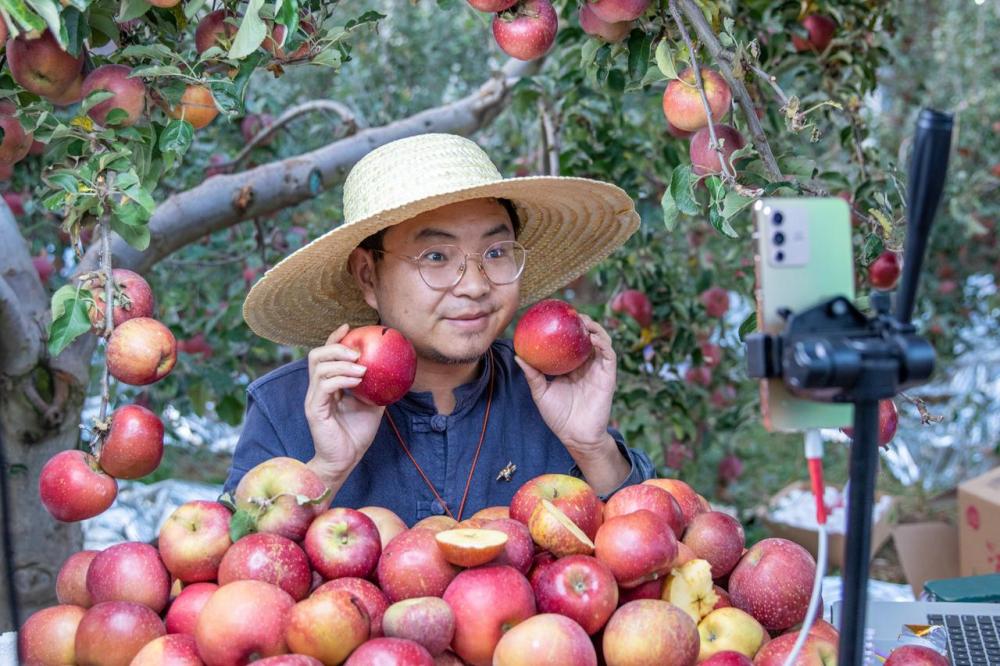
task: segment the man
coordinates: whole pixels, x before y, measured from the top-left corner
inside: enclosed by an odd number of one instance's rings
[[[629,195],[613,185],[578,178],[503,178],[483,151],[472,141],[453,135],[429,134],[395,141],[371,152],[355,165],[344,184],[344,223],[281,261],[253,287],[244,306],[244,318],[257,334],[277,342],[313,347],[307,358],[279,368],[249,385],[246,420],[226,485],[231,492],[248,469],[276,455],[304,460],[334,492],[334,506],[378,505],[392,509],[409,525],[429,515],[448,515],[460,520],[487,506],[507,504],[521,483],[541,473],[556,472],[582,476],[601,496],[654,475],[648,456],[628,448],[608,423],[616,378],[616,358],[606,331],[588,317],[583,318],[595,350],[591,358],[571,374],[550,380],[514,356],[511,342],[498,339],[522,305],[542,298],[585,272],[623,243],[639,224]],[[366,372],[355,351],[339,343],[350,328],[376,322],[399,330],[413,345],[417,355],[416,379],[408,395],[387,408],[368,405],[350,394]]]

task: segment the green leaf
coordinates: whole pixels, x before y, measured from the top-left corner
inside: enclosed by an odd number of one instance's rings
[[[597,38],[592,38],[586,41],[585,41],[581,49],[581,59],[580,68],[586,68],[593,64],[596,55],[599,49],[603,46],[603,42]]]
[[[661,208],[663,213],[664,225],[668,231],[673,231],[676,227],[677,220],[679,212],[670,190],[670,188],[666,188],[661,199]]]
[[[747,335],[756,331],[757,329],[757,316],[756,312],[751,312],[741,324],[740,324],[738,333],[740,341],[745,341]]]
[[[727,219],[731,218],[751,204],[756,199],[741,195],[735,191],[729,191],[724,198],[721,214],[723,218]]]
[[[671,49],[671,46],[666,39],[660,41],[655,50],[655,58],[657,66],[662,74],[668,79],[677,79],[678,77],[676,66]]]
[[[57,356],[76,339],[90,330],[91,324],[88,313],[87,301],[82,298],[79,290],[71,285],[66,285],[55,293],[52,298],[53,320],[49,330],[48,345],[49,354],[53,357]]]
[[[158,144],[159,148],[162,152],[166,152],[175,153],[179,156],[184,154],[188,149],[193,141],[194,133],[193,127],[189,122],[182,120],[171,120],[160,135]]]
[[[149,10],[151,6],[147,0],[122,0],[118,16],[118,21],[123,22],[143,16]]]
[[[85,114],[92,108],[98,104],[114,97],[115,97],[115,93],[107,90],[96,90],[88,95],[81,103],[80,112],[81,114]]]
[[[148,220],[148,215],[141,206],[132,202],[122,205],[118,205],[112,210],[111,227],[117,233],[130,245],[140,251],[144,251],[149,247],[150,235],[148,225],[144,223]]]
[[[256,517],[249,512],[243,509],[237,509],[231,519],[229,532],[231,541],[235,543],[241,538],[257,531]]]
[[[319,505],[326,501],[331,492],[329,488],[326,488],[323,493],[315,498],[309,498],[307,495],[297,494],[295,496],[296,501],[299,506]]]
[[[78,192],[78,180],[74,172],[70,170],[61,170],[46,175],[44,180],[52,186],[60,188],[67,192],[74,193]]]
[[[65,49],[67,40],[67,35],[60,23],[60,7],[58,3],[53,0],[26,0],[27,3],[36,14],[42,18],[49,29],[56,38],[60,45]]]
[[[45,29],[46,25],[45,21],[28,7],[24,0],[5,0],[2,6],[4,11],[9,14],[20,27],[27,31],[40,31]]]
[[[639,88],[644,88],[648,85],[669,79],[663,75],[658,66],[652,65],[654,66],[649,66],[639,84]]]
[[[699,215],[702,209],[693,195],[692,188],[697,179],[690,165],[678,165],[671,174],[670,191],[678,210],[682,213],[689,215]]]
[[[215,407],[216,414],[226,423],[235,426],[239,425],[243,418],[244,405],[241,400],[232,394],[226,394]]]
[[[298,28],[299,18],[299,5],[298,0],[278,0],[275,15],[275,21],[279,24],[286,26],[285,37],[295,33]]]
[[[174,54],[168,47],[162,44],[138,44],[128,46],[118,54],[121,59],[145,59],[160,60],[162,59],[173,60]]]
[[[217,502],[221,504],[231,511],[231,512],[235,512],[237,510],[234,499],[231,493],[225,492],[218,497]]]
[[[628,72],[629,78],[634,80],[642,73],[644,73],[649,61],[650,38],[644,31],[638,30],[633,30],[628,40]]]
[[[151,78],[169,76],[181,76],[182,72],[177,66],[171,65],[146,65],[134,68],[132,73],[129,78]]]
[[[205,4],[206,0],[193,0],[188,2],[184,3],[184,16],[189,21],[194,17]]]
[[[328,67],[334,69],[338,69],[342,64],[342,57],[340,51],[335,48],[327,48],[313,56],[309,64]]]
[[[266,36],[266,27],[260,17],[260,12],[265,0],[250,0],[228,54],[230,58],[240,60],[258,49]]]
[[[73,6],[69,6],[63,11],[62,18],[67,40],[66,41],[66,51],[75,56],[79,55],[83,46],[84,42],[90,35],[90,28],[86,19],[83,15],[80,10]]]

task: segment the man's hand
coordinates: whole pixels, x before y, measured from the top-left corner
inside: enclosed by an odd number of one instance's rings
[[[543,374],[529,365],[519,357],[514,358],[524,372],[533,398],[544,421],[571,453],[591,458],[606,449],[610,438],[607,432],[612,400],[616,385],[616,357],[608,333],[587,315],[580,315],[589,333],[595,352],[585,363],[569,374],[557,377],[549,383]]]
[[[352,396],[347,390],[358,385],[365,374],[366,368],[354,362],[360,357],[360,353],[339,343],[349,331],[348,325],[344,324],[332,332],[323,346],[312,349],[308,354],[309,383],[305,401],[305,414],[315,446],[315,456],[308,464],[329,484],[336,484],[335,492],[364,455],[376,435],[385,407],[370,405]]]

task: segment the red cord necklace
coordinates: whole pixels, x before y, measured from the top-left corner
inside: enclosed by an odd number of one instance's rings
[[[471,485],[472,480],[484,440],[492,403],[495,373],[493,352],[491,348],[489,362],[490,366],[489,393],[483,420],[481,432],[458,512],[457,517],[453,514],[446,503],[435,488],[411,453],[405,441],[401,435],[390,413],[387,409],[385,414],[391,427],[395,434],[400,445],[446,514],[457,521],[461,521],[464,509]]]

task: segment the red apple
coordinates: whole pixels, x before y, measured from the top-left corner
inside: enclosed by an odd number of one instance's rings
[[[434,666],[465,666],[465,663],[456,655],[452,651],[447,651],[434,657]]]
[[[91,107],[87,113],[94,122],[102,126],[107,125],[107,116],[114,109],[120,109],[127,115],[117,121],[118,126],[133,126],[141,118],[145,107],[146,88],[141,78],[130,78],[131,68],[123,65],[107,64],[97,68],[87,75],[83,82],[82,93],[84,98],[97,91],[112,92],[112,97]]]
[[[265,113],[252,113],[245,116],[240,123],[240,130],[244,140],[247,144],[251,141],[258,135],[270,127],[274,122],[274,118],[271,114]],[[273,142],[274,133],[266,139],[258,143],[259,146],[265,146]]]
[[[785,539],[769,538],[761,541],[750,548],[730,574],[728,589],[734,606],[747,612],[755,618],[771,633],[782,631],[802,621],[805,616],[816,571],[816,565],[811,555],[801,546]]]
[[[158,381],[170,373],[176,362],[176,341],[170,330],[162,323],[152,318],[141,317],[127,320],[114,329],[108,342],[106,358],[109,371],[115,378],[124,383],[136,386],[147,385]]]
[[[220,587],[216,584],[209,582],[198,582],[189,585],[185,585],[178,596],[173,600],[165,616],[165,624],[167,632],[171,634],[187,634],[194,635],[198,619],[202,610],[213,593]]]
[[[327,664],[342,664],[352,652],[369,638],[369,619],[362,604],[346,591],[333,590],[298,602],[290,611],[285,632],[285,639],[289,649],[296,653],[312,656]]]
[[[620,489],[606,502],[603,515],[605,521],[617,516],[627,514],[642,509],[648,510],[661,517],[670,527],[678,539],[682,536],[686,524],[686,520],[679,504],[672,494],[659,487],[645,484],[637,484]]]
[[[111,414],[111,427],[101,446],[99,463],[104,471],[115,478],[138,479],[151,473],[157,468],[162,458],[164,426],[158,416],[150,410],[140,405],[132,404],[118,408]]]
[[[737,480],[742,476],[744,469],[744,465],[741,459],[735,453],[730,453],[721,459],[718,466],[717,475],[720,481],[724,483],[731,483]]]
[[[371,582],[360,578],[346,577],[332,580],[321,585],[313,591],[312,596],[316,596],[325,592],[341,590],[349,593],[361,603],[370,619],[370,630],[369,634],[372,639],[384,635],[382,626],[384,614],[391,603],[383,592]]]
[[[79,624],[87,611],[82,607],[69,604],[62,604],[42,609],[32,614],[21,627],[17,635],[19,663],[28,666],[54,664],[76,664],[75,640]]]
[[[838,645],[817,635],[809,635],[805,641],[798,657],[794,662],[795,666],[835,666],[838,662]],[[792,632],[778,637],[764,644],[754,657],[754,666],[783,666],[797,639],[798,632]]]
[[[159,531],[158,546],[161,557],[170,574],[185,583],[213,580],[217,578],[219,566],[225,553],[231,545],[229,533],[231,517],[229,510],[220,503],[201,500],[194,500],[179,506],[167,519]]]
[[[643,583],[636,587],[630,588],[623,588],[619,586],[619,604],[622,605],[631,601],[642,599],[661,599],[663,581],[661,578]]]
[[[494,37],[498,45],[507,55],[520,60],[533,60],[544,56],[551,48],[554,43],[558,25],[558,16],[549,0],[520,0],[513,7],[494,16],[492,26]]]
[[[604,21],[596,15],[590,3],[585,3],[580,6],[578,17],[581,29],[587,34],[599,37],[609,43],[616,43],[621,41],[630,34],[633,25],[631,20],[612,22]]]
[[[659,666],[692,666],[696,662],[700,647],[700,639],[695,623],[686,613],[670,603],[659,600],[636,600],[621,606],[612,616],[605,628],[602,641],[604,657],[608,666],[640,664],[655,664]]]
[[[224,585],[215,591],[203,608],[197,624],[195,635],[199,653],[207,666],[227,666],[231,664],[245,664],[252,659],[288,653],[284,635],[289,613],[295,602],[288,594],[276,586],[258,580],[240,580]]]
[[[236,508],[258,516],[255,522],[257,531],[277,534],[296,541],[302,541],[312,520],[326,510],[332,498],[324,483],[305,463],[290,457],[274,457],[252,468],[240,481],[234,493]],[[311,503],[299,504],[298,495],[310,498]]]
[[[601,502],[592,488],[583,480],[569,475],[552,473],[538,476],[524,483],[513,496],[510,503],[510,518],[527,525],[536,507],[542,499],[548,499],[558,508],[592,540],[595,536],[602,519],[602,511]]]
[[[534,545],[528,528],[522,523],[509,518],[499,518],[486,521],[483,526],[488,529],[497,530],[505,533],[508,537],[502,553],[493,560],[493,564],[503,564],[511,566],[524,574],[528,573],[531,568],[534,554]]]
[[[557,560],[542,570],[532,585],[539,611],[543,613],[558,613],[572,619],[580,625],[587,634],[593,635],[603,627],[618,606],[619,592],[614,575],[607,565],[596,558],[584,555],[572,555]]]
[[[872,286],[877,289],[884,290],[889,290],[894,288],[897,282],[901,272],[901,266],[898,254],[892,251],[886,250],[881,253],[869,266],[868,270],[869,280]]]
[[[837,26],[834,20],[827,16],[818,14],[811,14],[804,17],[801,22],[808,34],[808,39],[804,39],[796,35],[792,35],[792,41],[796,50],[800,52],[814,50],[820,52],[824,52],[835,35]]]
[[[530,617],[503,634],[496,646],[492,662],[493,666],[533,666],[540,663],[549,666],[597,666],[597,657],[594,645],[582,627],[570,618],[554,613],[546,613]]]
[[[356,362],[367,369],[360,383],[352,389],[353,395],[375,405],[387,405],[398,401],[409,391],[415,377],[416,367],[416,355],[412,344],[397,330],[383,326],[365,326],[353,329],[342,339],[341,344],[358,351],[361,355]]]
[[[476,518],[485,520],[510,519],[509,506],[498,505],[481,509],[473,514],[470,518]]]
[[[56,581],[56,596],[60,604],[67,604],[88,608],[93,605],[93,601],[86,587],[86,575],[91,563],[99,551],[93,550],[84,550],[73,554],[64,562],[59,571]]]
[[[454,612],[456,625],[452,648],[465,661],[475,666],[488,666],[491,662],[493,652],[503,632],[536,613],[535,601],[530,584],[522,574],[511,567],[499,565],[461,571],[449,585],[443,596]]]
[[[265,37],[261,46],[279,60],[294,60],[306,58],[311,55],[311,46],[308,40],[304,40],[298,48],[290,54],[286,52],[284,46],[279,46],[285,39],[286,28],[283,24],[269,25],[270,34]],[[300,20],[299,29],[306,35],[315,35],[315,27],[307,20]]]
[[[527,575],[529,581],[533,586],[537,581],[546,568],[557,560],[556,556],[550,552],[542,550],[534,555],[531,567]]]
[[[698,175],[717,174],[723,172],[718,152],[711,145],[711,136],[709,128],[705,127],[698,130],[691,139],[689,146],[689,154],[694,171]],[[731,155],[746,144],[742,135],[734,128],[728,125],[714,124],[716,139],[721,143],[721,151],[731,172],[734,171],[731,161]]]
[[[411,640],[421,645],[434,657],[442,653],[451,645],[455,629],[455,616],[449,604],[439,597],[417,597],[396,602],[387,609],[383,618],[383,629],[385,636]]]
[[[218,583],[222,586],[237,580],[258,580],[276,585],[297,601],[306,597],[310,590],[312,579],[308,558],[303,550],[291,540],[276,534],[264,533],[254,533],[243,537],[230,546],[221,560],[218,571]]]
[[[704,660],[699,662],[699,666],[753,666],[753,661],[745,655],[739,652],[731,650],[725,650],[716,653]]]
[[[892,399],[884,399],[879,401],[879,427],[878,438],[879,446],[886,447],[891,440],[893,439],[898,427],[898,409]],[[854,427],[845,427],[840,429],[849,437],[853,438],[854,434]]]
[[[39,479],[39,491],[42,504],[55,519],[65,522],[73,522],[93,517],[103,512],[113,503],[117,493],[117,482],[101,470],[95,458],[91,455],[79,450],[67,450],[56,454],[41,469]]]
[[[927,646],[915,645],[902,645],[893,650],[885,662],[885,666],[948,666],[949,660],[941,653]]]
[[[534,542],[542,549],[553,553],[557,558],[577,554],[591,555],[594,551],[594,542],[558,508],[546,499],[542,499],[533,512],[528,524],[529,531]]]
[[[113,306],[112,316],[113,326],[117,327],[128,320],[140,317],[153,317],[155,305],[152,289],[146,280],[139,274],[127,269],[118,268],[112,270],[113,286]],[[105,280],[103,275],[84,281],[82,286],[90,291],[93,301],[88,310],[93,330],[98,333],[104,330],[105,314]]]
[[[692,385],[699,385],[707,388],[711,383],[712,379],[712,373],[710,368],[706,366],[692,366],[685,371],[684,378],[685,382]]]
[[[29,38],[26,32],[7,41],[6,52],[11,75],[18,84],[26,90],[44,97],[59,98],[70,87],[80,74],[84,61],[85,52],[81,52],[78,56],[71,55],[62,48],[49,30],[45,30],[41,35],[33,39]]]
[[[728,311],[730,304],[729,295],[727,291],[721,287],[715,286],[708,289],[701,293],[700,299],[709,317],[721,317]]]
[[[3,131],[3,136],[0,140],[0,164],[10,166],[22,160],[29,153],[33,140],[33,134],[25,131],[19,120],[14,117],[15,109],[12,105],[4,105],[0,110],[0,127]]]
[[[253,662],[254,666],[323,666],[323,662],[313,657],[305,655],[286,654],[288,655],[280,655],[257,660]]]
[[[27,192],[22,193],[14,192],[6,192],[1,196],[6,203],[15,217],[19,217],[25,214],[24,203],[31,199]],[[38,256],[43,256],[47,258],[48,254],[43,249]],[[2,116],[0,116],[0,124],[2,124]],[[43,278],[43,282],[47,281],[47,278]]]
[[[745,544],[745,535],[741,523],[730,515],[715,511],[710,511],[694,517],[684,534],[683,541],[694,553],[696,557],[708,561],[711,566],[712,578],[717,579],[728,574],[736,565],[742,556]]]
[[[837,644],[839,643],[839,632],[833,625],[826,621],[818,618],[814,620],[814,621],[808,633],[810,634],[819,636]]]
[[[491,13],[495,13],[503,11],[511,7],[517,3],[517,0],[468,0],[469,5],[482,12]]]
[[[664,92],[662,104],[664,114],[669,124],[679,130],[693,132],[707,126],[708,120],[695,80],[693,69],[688,68],[680,73],[680,78],[669,82]],[[701,68],[701,75],[712,116],[713,122],[719,122],[728,111],[732,101],[731,90],[725,80],[716,72],[707,68]]]
[[[77,628],[75,642],[76,664],[99,664],[103,666],[128,666],[139,651],[148,643],[166,633],[163,623],[154,611],[144,605],[126,601],[110,601],[96,604],[86,611]]]
[[[588,330],[576,310],[566,302],[554,299],[547,299],[533,305],[522,315],[515,328],[513,341],[516,354],[526,363],[546,375],[559,375],[568,374],[582,365],[591,355],[593,347]]]
[[[368,578],[374,571],[382,551],[379,532],[374,522],[365,514],[353,509],[339,507],[330,509],[317,517],[310,526],[303,542],[303,546],[313,568],[325,578],[355,577]]]
[[[158,614],[167,606],[170,590],[170,577],[155,547],[145,543],[125,542],[108,547],[96,555],[88,569],[86,583],[88,592],[95,604],[108,601],[126,601],[146,605]]]
[[[412,641],[399,638],[388,638],[384,637],[368,641],[360,647],[344,662],[345,666],[434,666],[435,660],[426,649]]]
[[[610,23],[635,20],[643,15],[650,4],[649,0],[588,0],[587,4],[597,18]]]
[[[129,666],[204,666],[197,650],[196,642],[192,634],[169,634],[155,639],[144,646],[135,656]]]
[[[629,315],[642,327],[649,327],[652,323],[652,304],[648,297],[645,293],[634,289],[627,289],[615,295],[611,302],[611,311],[618,313],[624,313]]]
[[[233,14],[224,10],[217,10],[209,13],[198,23],[195,33],[195,45],[199,56],[213,46],[218,46],[225,51],[235,36],[238,28],[238,20],[230,22],[225,19],[235,19]]]
[[[663,519],[650,511],[642,509],[631,513],[614,517],[604,522],[598,531],[595,540],[595,556],[609,566],[619,585],[626,588],[634,587],[646,581],[658,578],[669,571],[677,555],[677,541],[673,531]]]
[[[377,566],[377,577],[379,585],[391,602],[409,598],[427,596],[441,596],[460,570],[446,560],[437,544],[434,531],[420,528],[414,528],[402,533],[390,542],[384,550]]]
[[[67,107],[79,103],[83,98],[82,90],[83,80],[83,76],[81,72],[60,95],[46,97],[54,106],[61,107]]]

